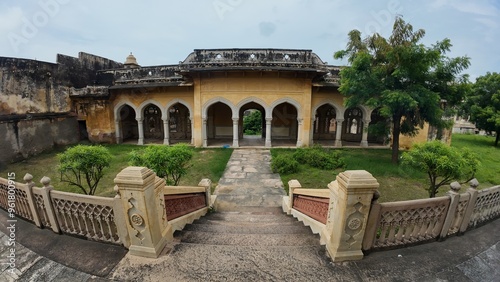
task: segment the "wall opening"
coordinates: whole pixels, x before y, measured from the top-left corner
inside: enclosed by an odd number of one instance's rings
[[[210,146],[219,145],[232,144],[233,136],[233,127],[232,112],[231,108],[227,105],[221,102],[217,102],[209,107],[207,113],[207,145]]]
[[[169,121],[168,130],[169,128],[169,138],[170,144],[173,144],[181,142],[187,143],[191,143],[192,133],[190,114],[189,109],[181,103],[177,103],[172,106],[168,109]]]

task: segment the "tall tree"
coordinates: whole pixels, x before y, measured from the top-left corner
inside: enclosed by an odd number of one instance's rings
[[[414,31],[412,25],[404,21],[401,17],[397,17],[393,27],[392,35],[387,39],[376,33],[363,39],[359,30],[352,30],[349,34],[349,40],[345,50],[337,51],[334,56],[336,59],[347,57],[350,67],[344,68],[341,72],[340,92],[346,96],[346,107],[362,104],[375,108],[380,106],[382,115],[392,119],[392,162],[397,164],[399,157],[399,138],[400,134],[413,136],[418,133],[419,128],[423,128],[425,122],[439,127],[444,126],[442,119],[444,110],[441,106],[442,98],[447,99],[457,93],[462,93],[449,86],[460,83],[458,75],[469,66],[469,57],[448,58],[444,55],[451,49],[450,39],[445,39],[428,48],[419,42],[425,36],[425,31],[421,29]]]
[[[467,97],[465,105],[465,112],[470,114],[470,120],[476,123],[476,127],[489,132],[496,132],[495,146],[497,146],[500,138],[500,73],[487,73],[487,74],[478,78],[472,88],[471,94]]]

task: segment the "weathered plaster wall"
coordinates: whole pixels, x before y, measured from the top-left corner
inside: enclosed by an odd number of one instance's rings
[[[0,123],[1,133],[0,140],[2,163],[8,163],[25,158],[51,148],[55,145],[79,142],[79,129],[77,119],[73,114],[70,95],[78,88],[97,84],[96,72],[102,69],[122,67],[122,64],[100,57],[84,53],[80,53],[78,58],[61,55],[57,55],[57,63],[42,62],[34,60],[14,58],[0,57]],[[109,109],[96,104],[94,112],[105,117],[110,111]],[[114,139],[96,135],[101,139],[106,141]],[[104,130],[111,131],[114,129],[104,127]]]
[[[55,146],[71,144],[79,142],[78,125],[76,118],[72,117],[36,117],[31,119],[21,118],[0,122],[0,132],[3,132],[0,136],[0,169],[12,162],[19,161],[40,153]]]

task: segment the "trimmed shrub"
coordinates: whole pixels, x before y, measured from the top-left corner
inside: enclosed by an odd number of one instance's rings
[[[66,182],[73,186],[77,187],[85,194],[90,195],[94,195],[99,182],[104,175],[103,171],[105,168],[110,166],[110,162],[112,157],[107,148],[100,146],[78,145],[66,150],[64,153],[58,154],[59,162],[58,170],[61,174],[61,182]]]
[[[149,168],[154,171],[157,175],[159,177],[165,178],[168,185],[178,185],[181,177],[186,174],[189,167],[189,162],[193,155],[193,149],[186,144],[181,143],[171,146],[149,146],[142,150],[138,151],[132,151],[129,156],[130,164],[136,166],[144,166]]]
[[[272,171],[275,173],[284,174],[290,174],[295,173],[299,171],[299,164],[292,156],[288,155],[279,155],[275,157],[273,157],[271,164]]]
[[[345,166],[345,163],[338,152],[331,150],[325,149],[319,146],[315,146],[307,149],[300,148],[295,151],[293,155],[294,159],[300,163],[304,163],[309,165],[312,167],[325,170],[331,170]]]

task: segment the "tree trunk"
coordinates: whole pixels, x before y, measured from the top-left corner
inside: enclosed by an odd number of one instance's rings
[[[498,146],[498,144],[500,137],[500,130],[497,130],[496,133],[495,146]]]
[[[397,164],[398,164],[399,160],[399,138],[401,130],[401,116],[395,115],[393,117],[393,132],[392,136],[393,140],[392,149],[392,163]]]

